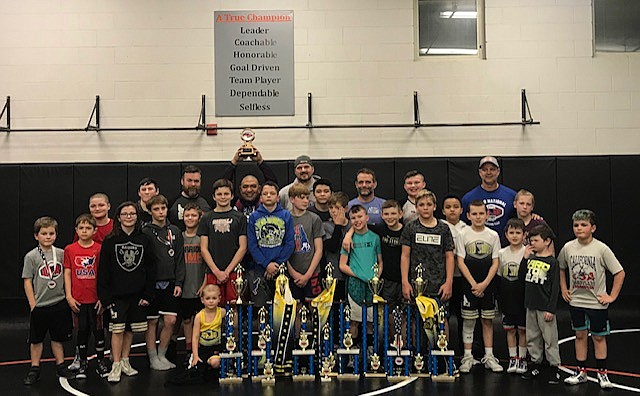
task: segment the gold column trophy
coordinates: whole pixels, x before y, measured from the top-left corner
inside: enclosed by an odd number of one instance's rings
[[[252,143],[255,138],[255,132],[249,128],[245,128],[241,133],[241,140],[243,141],[243,145],[241,146],[239,156],[245,161],[250,161],[257,155],[257,151],[255,147],[254,147]]]
[[[427,283],[424,278],[424,268],[422,263],[419,263],[415,270],[415,277],[412,281],[413,290],[416,298],[423,296],[427,287]],[[412,376],[423,377],[431,375],[422,371],[425,367],[425,358],[419,349],[418,345],[418,350],[414,356],[413,365],[417,372]],[[427,328],[429,325],[426,320],[423,325],[425,327],[425,331],[428,335]],[[415,321],[419,320],[417,316]],[[418,326],[418,322],[416,322],[416,327]]]
[[[343,345],[348,351],[353,345],[353,340],[352,335],[350,331],[350,316],[351,312],[350,307],[347,303],[344,308],[344,319],[346,328],[345,331],[343,338]]]
[[[285,274],[286,272],[286,263],[282,263],[279,267],[279,274],[277,278],[276,279],[276,283],[277,283],[276,287],[278,287],[281,295],[284,296],[288,280]]]
[[[306,331],[307,325],[307,319],[308,311],[307,307],[303,305],[300,311],[301,319],[300,318],[301,327],[299,339],[298,343],[302,351],[305,351],[309,345],[308,334],[310,334]]]
[[[329,289],[333,283],[335,279],[333,275],[333,272],[334,268],[332,263],[328,262],[325,267],[326,271],[326,277],[322,279],[322,281],[324,289]]]
[[[238,264],[235,269],[236,277],[232,282],[234,289],[236,293],[237,297],[235,304],[240,306],[243,302],[241,297],[247,285],[247,280],[243,276],[243,268],[241,264]]]
[[[237,346],[233,332],[233,324],[235,321],[235,311],[233,307],[229,307],[231,308],[227,311],[227,320],[229,332],[227,335],[226,350],[231,354],[233,353]]]
[[[425,281],[423,275],[423,271],[424,273],[422,262],[416,268],[415,272],[416,276],[412,281],[413,286],[413,290],[416,297],[418,297],[424,294],[427,285]]]
[[[267,377],[265,371],[267,371],[267,363],[271,364],[271,373],[272,371],[272,365],[270,361],[271,350],[271,328],[268,322],[268,309],[264,306],[258,310],[258,317],[259,327],[257,344],[258,350],[251,351],[251,355],[253,359],[254,373],[252,377],[252,382],[260,382]],[[264,367],[263,374],[257,375],[258,371],[259,361],[262,362]]]
[[[345,348],[338,348],[336,352],[339,360],[338,372],[337,379],[360,379],[360,351],[359,347],[353,348],[354,344],[352,334],[350,330],[351,314],[351,310],[349,305],[347,302],[344,306],[341,317],[342,324],[341,327],[344,331],[342,338],[342,344]],[[344,370],[346,365],[345,362],[346,358],[353,359],[353,373],[345,373]]]
[[[330,375],[332,375],[335,364],[335,357],[331,351],[330,340],[330,334],[331,330],[328,321],[323,327],[322,331],[323,345],[323,357],[320,371],[321,377],[321,382],[330,382],[331,380]]]

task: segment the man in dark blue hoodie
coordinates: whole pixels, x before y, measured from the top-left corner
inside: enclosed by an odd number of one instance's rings
[[[247,228],[248,248],[256,264],[252,271],[254,276],[250,276],[250,284],[252,300],[258,306],[266,305],[266,301],[272,300],[274,292],[274,281],[278,274],[279,266],[288,260],[294,249],[294,236],[293,221],[290,213],[281,207],[278,201],[278,185],[268,180],[262,187],[261,194],[261,204],[257,210],[250,215]]]

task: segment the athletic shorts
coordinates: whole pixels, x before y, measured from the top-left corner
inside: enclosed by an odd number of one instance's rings
[[[158,319],[162,315],[170,315],[177,316],[179,308],[179,297],[175,297],[173,294],[175,286],[172,281],[166,289],[155,289],[155,298],[151,303],[147,311],[147,319],[150,320]]]
[[[208,360],[213,356],[218,355],[223,352],[224,348],[222,344],[219,345],[209,346],[198,345],[198,355],[201,360],[206,364],[208,364]]]
[[[139,306],[140,297],[135,297],[129,296],[115,299],[113,306],[109,309],[111,316],[109,326],[109,331],[118,334],[130,329],[133,332],[145,332],[147,329],[147,307]]]
[[[60,342],[65,342],[71,340],[73,330],[72,325],[71,310],[65,299],[51,306],[43,307],[36,307],[31,311],[30,318],[29,344],[39,344],[43,342],[47,332],[50,334],[51,341]]]
[[[574,331],[578,331],[589,330],[592,335],[601,336],[605,336],[610,334],[610,329],[608,315],[608,309],[592,309],[570,306],[570,311],[572,327]]]
[[[98,315],[97,310],[93,307],[95,307],[95,303],[90,304],[82,304],[78,313],[72,312],[74,328],[80,331],[104,330],[103,319],[103,315]]]
[[[211,273],[206,273],[206,284],[215,284],[219,286],[221,292],[220,297],[220,301],[219,305],[223,306],[229,303],[234,303],[238,298],[233,281],[237,279],[237,276],[235,272],[232,272],[229,276],[226,282],[219,282],[215,275]],[[246,291],[249,287],[248,283],[249,283],[248,279],[245,276],[244,280],[247,281],[247,285],[242,293],[243,300],[246,295]]]
[[[180,298],[179,301],[179,317],[183,319],[188,319],[194,317],[202,308],[203,310],[203,305],[200,298]]]
[[[402,294],[402,284],[399,282],[392,281],[385,279],[382,287],[381,296],[387,302],[390,307],[394,307],[402,304],[403,295]]]
[[[467,282],[465,286],[464,292],[462,297],[461,312],[462,319],[476,319],[480,317],[484,319],[493,319],[496,315],[494,293],[490,290],[485,290],[484,296],[479,298],[472,294],[470,286]]]
[[[512,330],[516,329],[516,328],[524,330],[526,329],[526,311],[521,314],[504,314],[502,322],[503,324],[503,328],[505,331]]]
[[[307,299],[311,299],[319,295],[322,291],[322,287],[318,273],[315,273],[309,280],[305,286],[301,288],[297,286],[294,282],[293,278],[289,277],[289,286],[292,293],[293,298],[297,300],[303,301]]]

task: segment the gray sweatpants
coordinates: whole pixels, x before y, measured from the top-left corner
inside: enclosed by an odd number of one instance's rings
[[[548,322],[544,320],[544,312],[537,310],[527,309],[526,316],[526,331],[527,347],[533,363],[540,364],[543,360],[543,353],[546,352],[547,359],[550,365],[557,367],[561,363],[559,351],[557,323],[555,314],[552,321]]]

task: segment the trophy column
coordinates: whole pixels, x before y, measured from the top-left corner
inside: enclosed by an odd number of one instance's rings
[[[310,346],[309,335],[313,334],[307,331],[309,309],[303,304],[300,313],[300,318],[301,327],[298,342],[299,349],[295,349],[292,351],[293,359],[293,381],[311,381],[315,380],[314,365],[315,349],[306,349]],[[305,367],[300,375],[299,370],[299,362],[300,358],[306,358],[308,365],[308,373],[304,372]]]
[[[388,345],[388,308],[385,300],[380,295],[384,281],[380,276],[379,266],[376,262],[372,267],[374,275],[369,282],[369,287],[373,295],[373,300],[371,304],[367,303],[363,304],[362,310],[363,324],[362,338],[363,358],[363,370],[365,377],[386,377],[383,367],[386,363],[386,353],[382,357],[378,354],[379,350],[379,329],[382,328],[384,336],[383,345]],[[367,345],[367,309],[370,304],[372,307],[373,315],[372,354],[368,357],[369,351]],[[382,305],[382,312],[379,310]]]
[[[344,348],[338,348],[336,352],[338,356],[338,372],[337,379],[359,379],[359,364],[360,348],[353,348],[353,339],[350,329],[351,313],[349,305],[350,304],[342,302],[340,306],[340,318],[341,340]],[[351,356],[353,359],[353,373],[345,373],[345,360]]]

